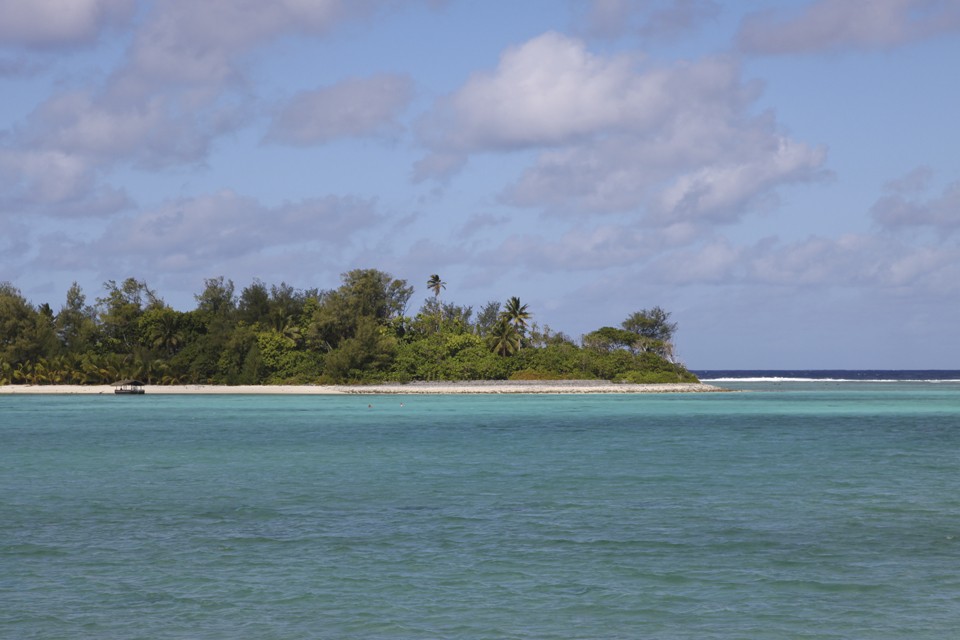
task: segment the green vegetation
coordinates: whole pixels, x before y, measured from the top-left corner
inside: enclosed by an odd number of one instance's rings
[[[643,383],[696,381],[695,377],[673,359],[672,338],[677,326],[669,321],[670,314],[658,307],[633,313],[617,328],[605,326],[584,336],[580,344],[533,321],[533,312],[516,297],[485,304],[474,318],[473,309],[441,300],[440,293],[447,285],[436,273],[427,280],[428,297],[414,316],[406,315],[414,288],[374,268],[343,273],[341,286],[332,290],[297,290],[284,283],[269,286],[258,280],[236,293],[233,282],[220,277],[206,280],[194,310],[183,312],[169,307],[146,283],[132,278],[104,283],[104,293],[91,306],[77,283],[69,288],[64,305],[56,314],[47,303],[34,307],[10,283],[0,283],[0,384],[102,384],[133,377],[149,384],[312,384],[402,382],[420,380],[530,380],[597,379]]]

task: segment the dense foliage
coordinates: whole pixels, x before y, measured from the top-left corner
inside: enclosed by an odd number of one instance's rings
[[[659,306],[632,314],[619,328],[605,327],[584,336],[580,346],[564,334],[538,327],[528,306],[514,296],[502,304],[490,301],[474,316],[473,309],[442,301],[440,295],[446,284],[435,274],[426,282],[430,295],[414,316],[405,315],[414,287],[379,270],[367,269],[343,273],[341,286],[332,290],[296,290],[284,283],[268,286],[257,279],[237,294],[233,282],[220,277],[207,280],[193,311],[173,310],[144,282],[132,278],[104,283],[104,293],[91,305],[76,282],[68,291],[63,307],[56,314],[48,304],[33,306],[9,283],[0,283],[0,384],[104,384],[131,377],[152,384],[282,384],[400,382],[423,380],[599,379],[645,383],[696,381],[695,377],[672,359],[672,336],[676,326]]]

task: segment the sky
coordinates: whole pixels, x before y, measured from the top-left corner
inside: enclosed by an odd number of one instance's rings
[[[142,279],[174,308],[191,310],[206,278],[225,276],[240,290],[255,280],[301,288],[335,289],[343,271],[378,268],[415,286],[411,315],[429,294],[425,281],[436,272],[447,284],[442,299],[476,308],[519,295],[538,323],[576,338],[601,326],[617,326],[632,312],[660,305],[677,321],[676,354],[691,369],[960,369],[960,80],[960,2],[952,0],[411,0],[0,0],[0,281],[11,281],[32,302],[60,309],[74,280],[94,303],[107,280]]]

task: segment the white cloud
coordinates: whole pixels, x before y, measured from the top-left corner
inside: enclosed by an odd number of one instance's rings
[[[706,21],[715,17],[720,13],[720,5],[712,0],[589,0],[583,3],[582,28],[591,36],[610,38],[620,37],[632,32],[649,39],[661,39],[674,37],[694,29]]]
[[[721,11],[720,3],[711,0],[672,0],[658,3],[646,2],[652,7],[645,23],[639,27],[638,32],[642,35],[649,38],[658,38],[671,37],[696,28],[719,15]]]
[[[302,146],[317,144],[344,137],[389,136],[403,130],[396,117],[410,102],[413,92],[413,81],[407,76],[381,74],[372,77],[349,79],[335,85],[298,94],[277,115],[267,135],[268,140]]]
[[[441,101],[420,124],[421,138],[432,152],[417,166],[418,178],[434,166],[455,167],[472,153],[518,149],[540,150],[538,160],[502,196],[510,204],[570,212],[646,211],[657,225],[684,219],[732,221],[773,192],[781,184],[812,179],[820,174],[827,153],[784,136],[770,114],[752,115],[749,111],[760,90],[756,85],[741,81],[738,63],[731,58],[713,58],[640,69],[637,60],[626,56],[604,57],[589,53],[581,41],[551,32],[504,53],[495,72],[473,75],[459,91]]]
[[[278,0],[266,3],[255,0],[207,0],[200,2],[189,0],[165,0],[156,4],[144,27],[138,33],[133,47],[131,64],[122,76],[126,83],[135,85],[142,80],[153,82],[170,82],[181,85],[222,85],[243,75],[237,65],[237,56],[270,39],[284,34],[305,33],[321,34],[350,12],[342,0]]]
[[[161,93],[134,103],[117,100],[89,91],[73,91],[55,95],[39,106],[18,133],[18,145],[22,148],[41,148],[86,158],[103,166],[124,161],[146,167],[159,167],[200,161],[206,156],[213,139],[236,128],[245,118],[244,110],[228,103],[213,103],[195,111],[180,111],[175,96]]]
[[[606,270],[610,268],[636,267],[663,253],[668,253],[697,242],[703,235],[700,230],[690,225],[675,225],[660,229],[642,229],[628,223],[578,226],[545,235],[526,233],[510,235],[494,247],[478,251],[470,259],[474,263],[520,269],[525,274]]]
[[[208,270],[223,262],[274,251],[319,246],[330,250],[345,247],[354,234],[370,228],[382,220],[371,201],[331,196],[269,207],[252,198],[241,196],[229,190],[214,194],[171,202],[117,221],[95,244],[98,252],[112,261],[164,270]]]
[[[252,0],[166,0],[148,5],[148,12],[136,33],[126,61],[97,87],[89,81],[84,89],[67,89],[49,97],[19,126],[11,129],[0,147],[6,154],[46,154],[47,159],[69,158],[87,182],[103,175],[120,164],[152,169],[204,162],[215,140],[247,123],[255,109],[253,96],[244,88],[245,55],[271,40],[297,34],[320,35],[347,19],[366,16],[390,4],[389,0],[372,0],[348,3],[341,0],[280,0],[266,4]],[[379,76],[342,84],[321,95],[305,95],[289,109],[276,132],[289,142],[334,135],[337,130],[349,135],[385,134],[398,124],[393,119],[410,98],[411,82],[398,76]],[[51,33],[69,23],[77,33],[91,31],[121,14],[127,0],[38,0],[34,3],[12,3],[0,0],[19,21],[46,24]],[[19,170],[20,196],[36,193],[26,170]],[[312,121],[296,110],[317,105],[318,98],[326,101],[326,111],[320,109]],[[107,194],[117,191],[103,186],[99,208],[107,211]],[[69,187],[71,180],[55,188],[53,193]],[[62,174],[65,166],[55,167]]]
[[[369,17],[384,8],[396,5],[396,0],[273,0],[269,3],[258,0],[166,0],[155,4],[153,12],[135,38],[130,65],[117,78],[118,84],[126,91],[141,91],[159,82],[199,88],[236,83],[244,77],[244,55],[267,42],[286,36],[321,36],[345,21]],[[415,4],[424,0],[403,0]]]
[[[414,163],[412,173],[412,180],[417,183],[432,179],[446,181],[462,169],[467,164],[467,157],[460,153],[441,153],[433,152],[426,155]]]
[[[767,238],[750,245],[737,246],[722,238],[660,254],[649,262],[644,276],[651,280],[674,286],[714,284],[782,287],[786,290],[850,288],[868,290],[877,289],[939,295],[952,294],[960,291],[960,247],[910,243],[895,238],[857,234],[849,234],[835,238],[813,236],[797,242],[785,243],[775,238]]]
[[[814,179],[825,158],[825,152],[790,140],[784,137],[777,137],[775,150],[762,146],[746,150],[748,156],[731,162],[719,158],[711,165],[680,176],[661,192],[655,209],[658,217],[668,220],[705,218],[726,221],[738,218],[755,198],[766,193],[779,184]]]
[[[132,13],[135,1],[129,0],[0,0],[0,44],[9,44],[33,48],[49,48],[89,44],[95,41],[105,27],[125,21]]]
[[[616,37],[622,35],[627,29],[627,25],[631,12],[635,10],[638,4],[642,5],[646,3],[633,0],[591,0],[583,3],[583,26],[589,34],[604,37]]]
[[[758,13],[745,18],[737,38],[739,46],[744,51],[767,54],[805,53],[849,49],[886,49],[946,33],[960,31],[960,5],[954,0],[818,0],[807,5],[800,11],[791,13],[781,11]]]
[[[97,185],[94,172],[86,160],[78,156],[54,150],[49,151],[41,150],[25,151],[0,149],[0,214],[13,215],[36,214],[57,217],[76,217],[109,215],[130,206],[130,201],[124,191]]]
[[[910,194],[918,191],[922,192],[930,177],[924,172],[919,177],[915,171],[891,185],[895,190],[877,200],[871,209],[873,219],[884,228],[893,230],[914,229],[932,229],[942,236],[953,235],[960,227],[960,180],[947,185],[939,196],[925,197],[923,193]],[[904,182],[909,189],[904,188]],[[922,181],[919,185],[917,179]]]
[[[504,52],[495,73],[475,73],[459,91],[439,103],[421,124],[421,132],[428,145],[436,149],[456,151],[521,148],[560,144],[605,130],[640,126],[655,120],[669,104],[664,85],[665,76],[657,73],[641,76],[633,74],[634,60],[627,56],[605,58],[588,53],[583,42],[552,31]]]
[[[884,185],[887,190],[898,193],[906,193],[919,192],[924,190],[929,186],[934,174],[933,168],[923,165],[912,170],[902,177],[889,181]]]
[[[889,259],[889,255],[883,255],[880,241],[869,236],[848,235],[837,238],[815,236],[793,243],[782,243],[770,238],[762,241],[745,251],[740,275],[741,281],[790,287],[823,286],[827,287],[859,285],[878,278],[880,265],[877,260]]]

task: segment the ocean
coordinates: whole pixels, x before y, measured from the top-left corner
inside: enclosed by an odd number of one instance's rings
[[[960,376],[858,379],[746,375],[722,384],[745,393],[581,396],[0,396],[0,639],[310,639],[371,638],[662,639],[937,639],[955,637],[960,624]]]

